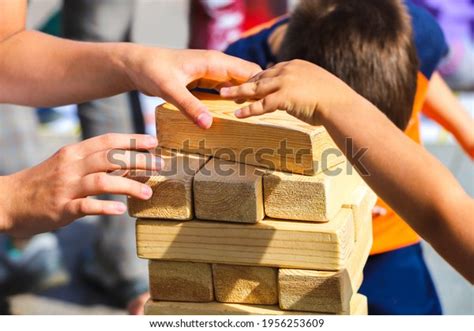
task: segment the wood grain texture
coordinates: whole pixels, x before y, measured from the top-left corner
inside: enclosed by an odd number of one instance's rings
[[[355,231],[355,240],[358,241],[359,228],[369,222],[372,223],[372,210],[377,202],[377,196],[363,181],[354,191],[348,199],[343,205],[343,208],[350,208],[353,212],[353,217],[355,225],[354,227]]]
[[[180,222],[138,219],[137,224],[137,250],[139,257],[149,259],[159,259],[260,266],[282,267],[323,270],[340,270],[345,266],[354,244],[354,235],[352,213],[349,209],[341,209],[340,213],[332,220],[326,223],[312,223],[266,220],[253,224],[246,224],[196,221]]]
[[[351,166],[346,161],[314,176],[306,176],[275,171],[268,171],[264,177],[264,203],[266,216],[273,218],[304,221],[326,222],[335,216],[340,209],[344,201],[348,200],[351,193],[361,181],[360,177]]]
[[[351,301],[351,310],[350,315],[368,315],[368,301],[367,297],[361,294],[357,293],[353,297]]]
[[[209,302],[214,300],[211,264],[202,263],[164,261],[155,261],[151,260],[149,264],[150,296],[154,300],[181,301],[198,302]]]
[[[245,266],[218,264],[212,264],[214,288],[216,301],[220,302],[229,303],[255,304],[266,305],[274,305],[278,304],[278,296],[277,285],[278,271],[276,268]]]
[[[238,304],[214,302],[206,303],[177,302],[155,301],[149,300],[145,306],[145,315],[301,315],[299,314],[308,315],[308,313],[303,313],[291,311],[283,311],[278,308],[278,306],[260,305],[254,305]]]
[[[235,110],[242,106],[230,101],[220,99],[217,95],[198,93],[196,94],[208,108],[214,117],[213,127],[205,131],[199,128],[170,104],[165,104],[157,107],[156,116],[159,146],[205,155],[212,155],[220,158],[277,170],[310,175],[317,173],[344,160],[342,154],[329,153],[329,157],[325,157],[329,150],[338,151],[336,146],[324,128],[309,125],[289,115],[285,112],[280,111],[246,119],[237,119],[233,114]]]
[[[205,303],[179,302],[153,301],[149,300],[145,306],[145,315],[316,315],[319,313],[314,313],[290,311],[279,310],[278,306],[237,304],[213,302]],[[356,294],[351,301],[351,315],[367,315],[367,298],[360,294]]]
[[[343,270],[335,272],[309,270],[289,269],[280,269],[278,278],[279,298],[280,309],[287,310],[302,311],[323,312],[337,314],[349,314],[351,310],[352,299],[361,286],[363,279],[363,270],[370,252],[372,244],[372,222],[365,222],[364,226],[360,227],[359,240],[356,244],[347,262],[346,266]]]
[[[160,156],[164,161],[164,165],[161,171],[148,174],[144,171],[133,172],[129,177],[138,181],[145,183],[151,187],[153,191],[153,196],[148,200],[142,200],[130,197],[128,199],[128,208],[130,216],[134,217],[185,220],[189,220],[193,218],[192,184],[194,175],[204,164],[210,158],[202,155],[182,153],[162,148],[157,150],[156,155]]]
[[[255,167],[239,163],[212,158],[195,176],[193,188],[194,192],[194,205],[196,218],[203,220],[210,220],[249,223],[256,223],[264,218],[262,174]]]

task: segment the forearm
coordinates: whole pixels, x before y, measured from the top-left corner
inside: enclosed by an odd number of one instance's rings
[[[424,238],[470,281],[474,280],[473,272],[470,266],[474,257],[474,237],[472,220],[473,200],[465,193],[451,173],[426,151],[407,137],[399,130],[374,106],[360,96],[355,96],[351,107],[331,110],[324,114],[322,122],[338,146],[344,150],[347,137],[352,138],[353,150],[356,151],[361,148],[367,148],[367,153],[360,164],[353,164],[361,170],[362,165],[370,175],[364,178],[371,187]]]
[[[464,110],[457,100],[455,105],[447,110],[453,113],[457,111],[457,114],[444,114],[440,113],[439,105],[428,102],[425,105],[423,109],[423,113],[430,118],[438,123],[455,137],[455,138],[469,156],[474,160],[474,122],[470,115]],[[448,115],[448,117],[444,116]]]
[[[134,45],[122,43],[89,43],[65,40],[34,31],[21,31],[0,42],[0,102],[20,104],[34,106],[51,106],[79,102],[113,95],[133,89],[133,87],[126,72],[126,59],[134,50]]]
[[[429,87],[425,104],[423,109],[423,113],[444,127],[448,131],[452,133],[471,158],[474,158],[474,121],[470,115],[465,109],[439,74],[435,73],[430,81]]]
[[[9,185],[8,181],[9,177],[7,176],[0,176],[0,233],[6,232],[10,229],[11,225],[11,219],[9,214],[10,204],[8,197],[9,195]]]

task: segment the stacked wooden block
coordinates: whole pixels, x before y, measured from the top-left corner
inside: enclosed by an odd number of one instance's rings
[[[135,178],[151,186],[155,195],[148,201],[129,200],[129,213],[137,219],[137,250],[140,257],[150,260],[149,265],[151,299],[146,306],[146,314],[258,314],[273,315],[296,314],[367,314],[367,302],[365,297],[357,293],[362,281],[362,271],[370,250],[372,240],[371,213],[376,197],[346,161],[323,128],[310,126],[282,112],[278,112],[244,120],[237,120],[232,112],[240,106],[210,95],[198,95],[214,115],[214,126],[208,130],[199,129],[168,103],[157,108],[157,125],[160,147],[157,152],[165,161],[165,168],[157,174],[136,174]]]

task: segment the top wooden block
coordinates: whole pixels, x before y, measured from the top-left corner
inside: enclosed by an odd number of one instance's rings
[[[320,126],[311,126],[281,111],[245,119],[238,119],[233,115],[234,111],[242,106],[232,101],[224,100],[215,95],[202,93],[194,93],[208,108],[214,118],[213,126],[208,131],[199,128],[170,104],[165,104],[158,107],[156,111],[157,131],[160,146],[205,155],[212,155],[222,159],[231,160],[271,169],[308,175],[313,175],[341,162],[345,159],[324,128]]]

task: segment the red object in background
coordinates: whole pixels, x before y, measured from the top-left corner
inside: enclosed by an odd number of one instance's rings
[[[286,13],[288,9],[287,4],[287,0],[246,0],[246,11],[245,20],[243,26],[243,31],[250,29],[257,25],[264,23],[274,18],[282,15]]]
[[[230,43],[237,39],[241,33],[255,26],[268,21],[278,16],[285,14],[287,10],[287,0],[190,0],[190,22],[189,26],[190,32],[189,47],[197,49],[213,49],[222,50]]]
[[[190,38],[189,47],[199,49],[213,49],[222,50],[231,42],[237,39],[243,30],[243,24],[245,17],[245,0],[190,0]]]

